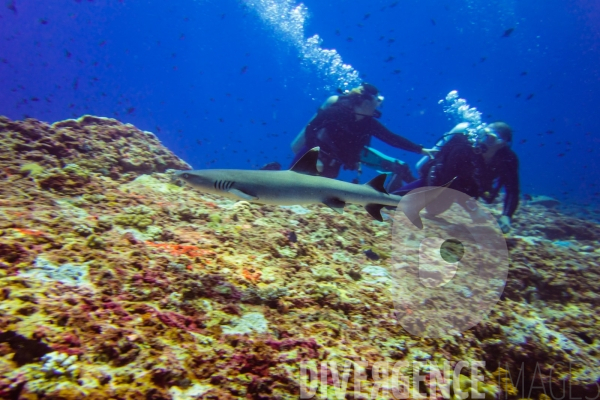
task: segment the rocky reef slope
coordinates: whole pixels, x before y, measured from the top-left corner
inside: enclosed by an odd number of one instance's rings
[[[0,399],[299,399],[301,362],[314,371],[321,361],[335,361],[363,374],[351,375],[347,398],[368,398],[379,377],[371,369],[377,361],[406,361],[403,372],[412,384],[411,361],[421,361],[425,382],[411,386],[409,398],[450,396],[431,382],[426,363],[485,361],[481,389],[488,398],[559,398],[566,388],[568,397],[596,396],[598,382],[600,282],[600,226],[539,206],[522,206],[508,241],[510,268],[504,294],[485,321],[461,334],[432,340],[409,335],[399,322],[412,310],[395,311],[390,295],[391,223],[373,221],[364,210],[350,205],[342,216],[324,207],[273,207],[236,203],[173,184],[167,170],[190,168],[149,133],[110,119],[87,116],[50,125],[35,120],[15,121],[0,119]],[[443,217],[458,224],[463,217],[457,212]],[[361,379],[362,392],[355,391],[354,379]],[[394,398],[383,389],[376,398]]]

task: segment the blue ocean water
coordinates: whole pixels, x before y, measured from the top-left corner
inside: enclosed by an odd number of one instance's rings
[[[301,4],[283,0],[181,0],[177,2],[115,0],[62,0],[50,1],[5,0],[0,10],[0,114],[16,119],[31,117],[50,122],[90,114],[114,118],[155,133],[165,145],[196,168],[255,168],[274,160],[287,167],[293,156],[289,144],[319,106],[342,83],[366,81],[377,86],[385,97],[382,122],[395,132],[429,147],[455,124],[437,102],[453,89],[480,111],[485,122],[504,120],[515,128],[514,148],[521,160],[522,192],[549,195],[569,203],[597,205],[600,198],[600,171],[598,157],[600,138],[600,3],[594,0],[491,0],[415,0],[305,1]],[[414,163],[419,157],[374,141],[372,145],[390,155]],[[347,171],[340,178],[353,179],[354,173]],[[361,179],[365,181],[376,172],[367,171]],[[307,42],[317,34],[321,41]]]

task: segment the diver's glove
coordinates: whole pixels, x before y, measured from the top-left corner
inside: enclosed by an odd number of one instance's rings
[[[505,215],[502,215],[498,220],[499,225],[503,233],[505,233],[505,234],[509,232],[511,228],[511,219],[509,216]]]

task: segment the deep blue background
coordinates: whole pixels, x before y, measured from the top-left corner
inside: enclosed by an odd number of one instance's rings
[[[40,1],[4,0],[0,12],[0,113],[16,120],[29,116],[50,122],[90,114],[116,118],[157,134],[163,143],[196,168],[215,167],[255,168],[274,159],[287,166],[292,156],[289,143],[330,93],[317,70],[303,67],[298,50],[261,19],[249,2],[231,0],[166,2],[162,1],[72,0]],[[593,0],[480,1],[476,0],[387,0],[334,1],[306,0],[310,16],[305,28],[305,37],[320,34],[325,48],[333,48],[386,96],[382,121],[392,130],[427,146],[453,126],[437,102],[453,89],[484,113],[484,121],[505,120],[515,128],[515,149],[520,156],[523,192],[552,195],[564,201],[597,205],[600,194],[600,2]],[[374,142],[388,154],[413,162],[418,157]],[[501,37],[508,28],[515,28],[510,37]]]

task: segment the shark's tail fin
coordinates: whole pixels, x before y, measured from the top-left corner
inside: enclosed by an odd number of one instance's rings
[[[439,196],[456,178],[455,178],[443,186],[431,188],[429,187],[420,188],[413,190],[403,197],[400,203],[400,208],[407,218],[419,229],[423,229],[423,224],[419,214],[425,207]]]

